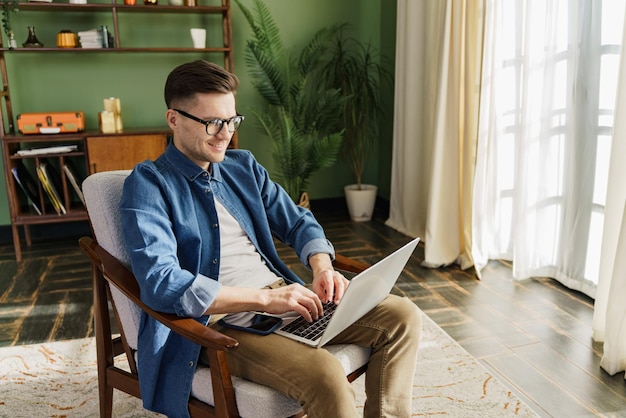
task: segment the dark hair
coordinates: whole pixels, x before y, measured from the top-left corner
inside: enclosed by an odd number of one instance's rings
[[[166,81],[164,92],[164,96],[167,107],[170,108],[180,105],[177,103],[193,99],[196,93],[235,93],[239,83],[238,77],[216,64],[203,60],[197,60],[180,65],[170,72]]]

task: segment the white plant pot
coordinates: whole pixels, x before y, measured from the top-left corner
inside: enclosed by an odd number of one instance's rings
[[[377,192],[377,185],[361,184],[361,191],[356,184],[344,186],[344,191],[350,216],[353,221],[360,222],[370,221],[372,217],[376,200]]]

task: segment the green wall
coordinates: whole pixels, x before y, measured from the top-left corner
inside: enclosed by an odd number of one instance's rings
[[[70,52],[40,53],[5,53],[14,113],[84,110],[88,130],[97,130],[97,114],[102,108],[102,98],[114,96],[121,99],[124,128],[166,127],[164,120],[165,106],[162,97],[164,80],[171,69],[179,64],[200,57],[194,53],[74,53]],[[318,29],[335,23],[350,22],[355,30],[355,36],[380,48],[392,64],[395,52],[395,0],[266,0],[267,5],[280,28],[285,47],[297,48],[307,43]],[[153,14],[120,14],[120,34],[125,46],[187,46],[191,44],[188,27],[207,27],[207,46],[218,46],[220,26],[215,16],[200,16]],[[238,111],[249,116],[240,130],[240,147],[250,149],[271,172],[273,166],[271,155],[272,139],[261,136],[249,109],[260,104],[260,99],[251,85],[244,62],[244,45],[251,32],[237,5],[233,1],[232,10],[235,71],[242,81],[238,95]],[[98,12],[64,14],[20,11],[11,18],[19,47],[27,38],[27,26],[34,26],[38,38],[46,46],[55,46],[57,33],[64,28],[77,32],[112,24],[110,13]],[[380,150],[370,163],[364,177],[365,182],[378,183],[381,197],[389,198],[392,119],[390,114],[385,121]],[[338,197],[343,196],[343,185],[353,182],[351,171],[340,161],[333,167],[316,173],[311,180],[309,190],[312,199]],[[4,181],[0,183],[0,225],[10,224]],[[199,56],[220,63],[224,62],[221,54],[208,54]],[[393,88],[386,92],[386,102],[393,106]],[[253,0],[242,0],[251,9]]]

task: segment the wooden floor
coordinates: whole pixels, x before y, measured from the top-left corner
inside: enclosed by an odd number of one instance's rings
[[[535,279],[514,283],[508,263],[493,261],[484,269],[482,280],[476,280],[472,271],[464,272],[455,267],[434,270],[422,268],[423,246],[419,246],[393,292],[406,295],[499,379],[541,416],[563,417],[626,416],[626,386],[623,373],[611,377],[599,368],[602,346],[591,341],[593,301],[583,295],[566,289],[550,279]],[[77,244],[77,237],[53,242],[38,242],[24,249],[24,262],[15,263],[12,245],[0,245],[0,346],[19,345],[92,336],[92,316],[90,267]],[[372,264],[410,239],[386,226],[381,216],[368,223],[352,223],[343,211],[316,211],[313,201],[313,209],[339,252]],[[281,247],[281,254],[300,276],[307,277],[291,251]]]

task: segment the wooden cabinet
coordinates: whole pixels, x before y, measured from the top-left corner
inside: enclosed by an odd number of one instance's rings
[[[111,25],[107,28],[113,36],[112,48],[60,48],[47,46],[43,48],[7,47],[0,36],[0,69],[2,80],[0,87],[0,130],[5,178],[16,260],[21,260],[21,241],[19,227],[23,227],[26,242],[29,246],[31,239],[29,227],[33,225],[87,220],[88,216],[77,190],[64,168],[68,165],[72,166],[78,181],[91,173],[112,170],[131,169],[139,162],[149,159],[154,159],[165,150],[170,132],[165,128],[146,129],[109,134],[89,130],[76,133],[22,135],[17,133],[7,74],[6,56],[10,54],[76,54],[107,54],[112,60],[116,57],[110,53],[139,54],[181,53],[207,59],[204,55],[223,57],[223,66],[233,72],[232,28],[231,28],[230,0],[200,0],[218,2],[218,5],[176,6],[169,5],[166,0],[157,5],[144,5],[138,1],[136,5],[125,5],[122,0],[114,0],[110,3],[94,3],[80,4],[49,2],[15,2],[9,0],[0,2],[1,7],[9,9],[17,7],[21,15],[31,12],[65,15],[72,14],[78,18],[87,14],[107,14]],[[142,39],[136,37],[132,39],[124,38],[121,20],[139,14],[159,17],[159,22],[170,21],[175,25],[177,15],[186,14],[199,15],[209,27],[220,27],[216,30],[221,33],[221,45],[204,48],[192,48],[191,41],[187,47],[171,46],[143,46]],[[57,175],[58,204],[63,210],[52,204],[46,193],[46,186],[38,176],[42,167]],[[74,146],[72,149],[40,155],[19,155],[18,151],[40,147],[50,147],[55,145]],[[28,198],[14,174],[18,169],[30,175],[34,181],[31,185],[32,199]],[[24,113],[30,112],[28,104],[23,99],[19,110]],[[132,127],[132,122],[125,117],[124,124]],[[45,90],[35,93],[45,95]],[[95,99],[86,95],[85,100]],[[232,145],[236,146],[236,135]],[[36,101],[37,97],[27,99]]]
[[[90,174],[103,171],[124,170],[131,169],[138,163],[147,159],[154,160],[165,151],[167,143],[167,134],[144,134],[126,135],[122,134],[117,136],[92,136],[86,138],[86,147],[89,165],[88,169]]]

